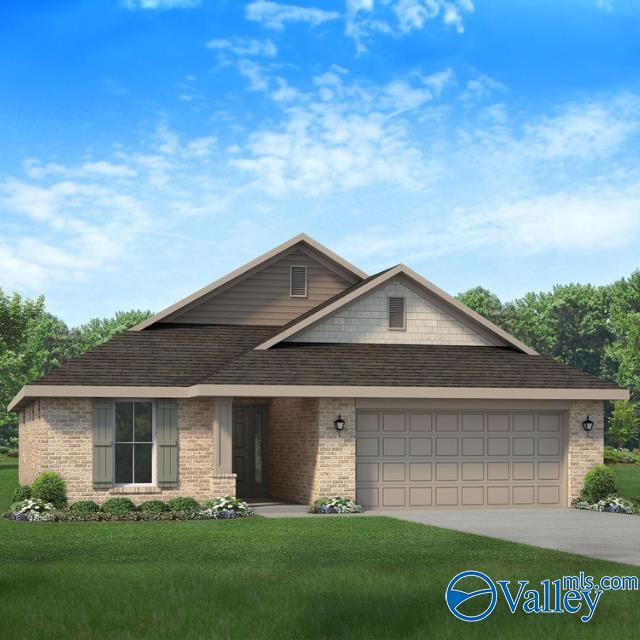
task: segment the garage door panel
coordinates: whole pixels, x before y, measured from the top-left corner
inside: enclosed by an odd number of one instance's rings
[[[382,487],[382,507],[402,507],[406,506],[406,491],[404,487]]]
[[[432,418],[431,414],[410,414],[409,418],[410,422],[410,431],[414,432],[431,431],[432,429]]]
[[[432,480],[432,463],[415,463],[411,462],[413,463],[409,463],[409,480],[411,481],[424,482]]]
[[[382,418],[383,431],[388,432],[390,431],[403,432],[405,431],[405,414],[385,413]]]
[[[458,481],[458,462],[437,462],[436,465],[436,481]]]
[[[431,456],[432,452],[432,438],[425,438],[413,437],[409,439],[409,452],[411,456]]]
[[[383,446],[382,448],[384,456],[395,456],[393,457],[405,456],[406,453],[405,438],[401,437],[397,437],[393,438],[389,437],[385,437],[383,440]]]
[[[480,456],[484,455],[484,446],[485,442],[484,438],[474,438],[462,437],[462,456]]]
[[[358,462],[356,465],[356,482],[377,482],[380,478],[379,469],[379,465],[377,462],[367,463]]]
[[[406,479],[406,472],[405,463],[383,463],[383,481],[388,482],[404,482]]]
[[[436,437],[436,447],[435,456],[458,456],[458,438],[442,437]]]
[[[563,457],[564,421],[561,413],[528,411],[452,411],[404,410],[395,408],[391,410],[365,410],[357,414],[356,461],[357,498],[366,508],[470,508],[516,506],[562,506],[566,504],[566,482]]]
[[[514,462],[512,466],[513,470],[512,479],[518,481],[530,481],[534,480],[534,462]]]

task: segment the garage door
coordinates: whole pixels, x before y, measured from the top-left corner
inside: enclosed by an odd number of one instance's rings
[[[473,507],[526,506],[566,506],[565,475],[563,465],[563,414],[546,412],[487,412],[457,411],[437,412],[359,410],[357,416],[356,469],[357,500],[366,507],[374,508]]]

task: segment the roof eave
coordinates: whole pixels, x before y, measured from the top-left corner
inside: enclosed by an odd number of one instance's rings
[[[37,385],[25,385],[9,404],[8,411],[16,411],[33,399],[41,397],[103,397],[190,398],[206,396],[231,397],[326,397],[349,398],[402,398],[496,400],[629,400],[629,390],[620,388],[530,388],[508,387],[450,387],[307,385],[260,385],[238,384],[199,384],[186,387],[144,386]]]

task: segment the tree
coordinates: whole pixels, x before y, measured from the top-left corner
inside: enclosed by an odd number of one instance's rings
[[[0,290],[0,445],[17,446],[18,421],[16,414],[7,412],[6,407],[22,386],[47,373],[66,361],[104,342],[110,338],[149,317],[150,311],[119,312],[113,318],[92,320],[86,324],[70,330],[64,322],[46,311],[44,297],[25,299],[16,293],[9,295]]]
[[[500,327],[503,321],[503,306],[498,296],[490,291],[478,286],[457,295],[458,299],[470,308]]]
[[[626,401],[615,401],[613,410],[611,414],[609,427],[606,439],[620,447],[634,448],[640,446],[640,405]]]

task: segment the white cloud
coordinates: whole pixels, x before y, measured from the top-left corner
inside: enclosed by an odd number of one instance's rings
[[[157,10],[180,9],[185,9],[197,7],[201,4],[202,0],[122,0],[121,4],[125,7],[132,10],[140,9],[145,10]]]
[[[82,171],[91,174],[97,174],[114,177],[133,177],[137,175],[136,171],[130,167],[125,165],[112,163],[105,161],[99,161],[95,162],[90,162],[82,164]]]
[[[254,56],[275,57],[277,53],[277,47],[270,39],[260,40],[249,38],[234,38],[232,39],[217,39],[211,40],[206,44],[207,48],[217,50],[227,50],[239,56]]]
[[[613,0],[596,0],[596,6],[600,9],[604,11],[609,13],[613,11],[614,7],[614,3]]]
[[[339,13],[318,8],[278,3],[267,0],[254,0],[246,6],[245,13],[247,19],[262,23],[265,27],[282,31],[286,22],[299,23],[306,23],[313,27],[339,18]]]
[[[505,92],[507,89],[504,84],[485,74],[481,74],[475,78],[468,81],[464,92],[459,96],[462,101],[473,102],[483,100],[489,97],[496,92]]]

